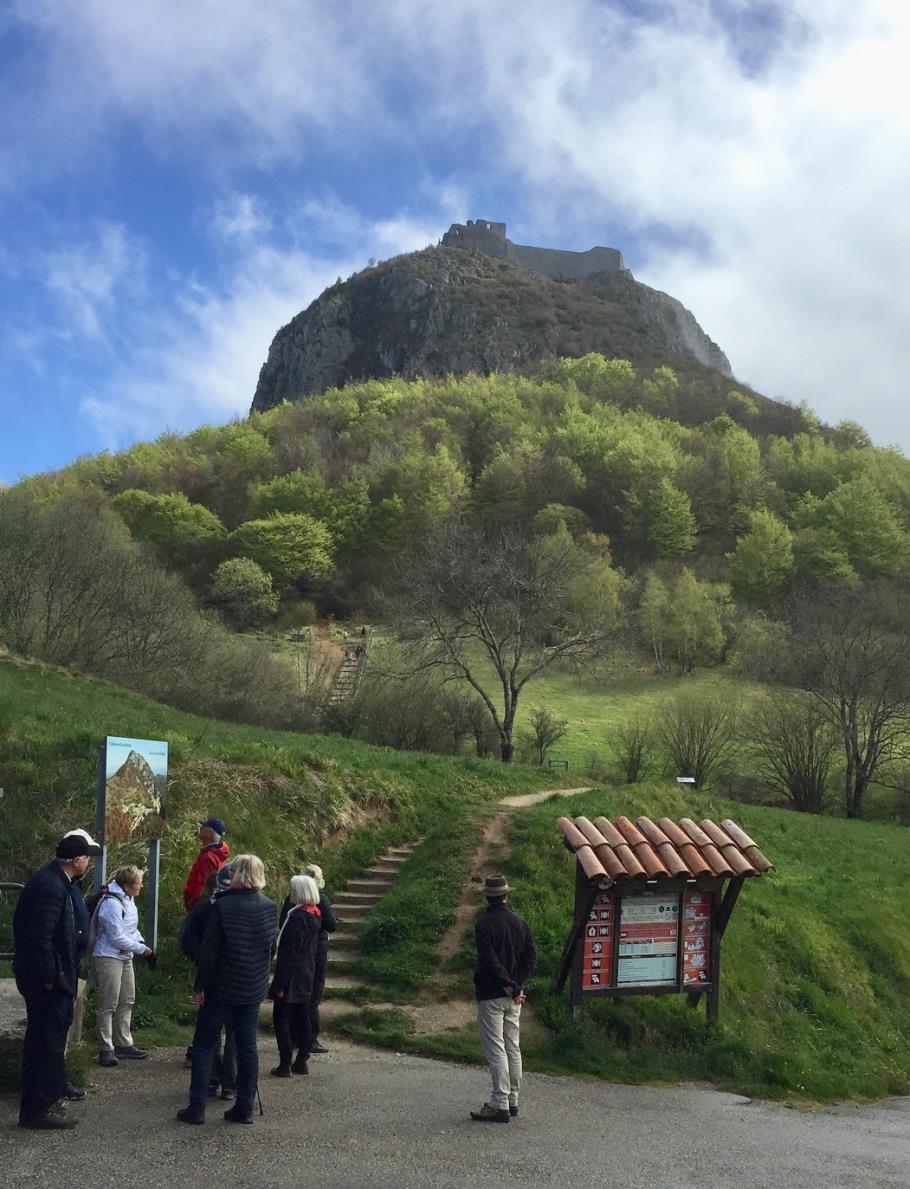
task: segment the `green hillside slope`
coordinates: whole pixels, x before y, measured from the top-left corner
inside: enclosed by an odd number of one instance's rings
[[[529,993],[534,1013],[546,1029],[530,1029],[522,1047],[527,1068],[623,1082],[705,1081],[743,1094],[812,1102],[906,1094],[910,1088],[910,938],[904,892],[910,878],[910,856],[902,828],[801,815],[780,810],[736,804],[709,794],[689,794],[658,784],[620,789],[598,789],[568,801],[555,798],[516,813],[511,826],[512,854],[502,865],[514,890],[510,902],[532,924],[540,959]],[[562,814],[579,815],[734,818],[756,839],[776,867],[763,878],[746,882],[724,939],[720,1021],[713,1029],[706,1024],[704,1010],[691,1011],[683,995],[585,1003],[579,1023],[571,1019],[568,988],[558,997],[549,989],[572,919],[576,859],[564,849],[555,818]],[[413,1034],[405,1014],[369,1011],[347,1024],[353,1035],[413,1052],[482,1061],[475,1029],[426,1036]],[[461,974],[461,993],[468,994],[472,952],[467,944],[455,963]],[[406,903],[408,892],[404,876],[396,897]],[[383,929],[382,906],[372,929]]]

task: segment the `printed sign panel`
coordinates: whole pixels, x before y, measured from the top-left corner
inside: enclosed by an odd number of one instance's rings
[[[103,840],[106,846],[138,840],[149,842],[159,837],[163,830],[163,799],[167,784],[168,746],[166,742],[115,737],[107,737],[106,744],[104,794]]]
[[[614,902],[608,893],[600,893],[596,898],[585,927],[582,954],[582,990],[595,990],[613,985],[613,970]]]
[[[676,985],[679,938],[680,893],[648,892],[623,898],[620,907],[617,985]]]
[[[683,983],[687,986],[711,982],[710,962],[711,918],[711,893],[686,888],[683,899]]]

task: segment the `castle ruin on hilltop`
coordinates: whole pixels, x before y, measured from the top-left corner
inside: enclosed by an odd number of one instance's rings
[[[621,253],[617,249],[598,246],[582,252],[517,245],[506,238],[506,223],[483,220],[468,220],[466,225],[453,224],[441,239],[443,246],[479,251],[510,260],[522,267],[556,280],[579,281],[597,273],[626,271]]]

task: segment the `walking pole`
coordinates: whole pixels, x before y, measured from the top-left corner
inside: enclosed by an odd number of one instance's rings
[[[264,1114],[261,1097],[259,1089],[259,1085],[257,1081],[256,1089],[256,1093],[259,1106],[260,1116],[261,1118]]]

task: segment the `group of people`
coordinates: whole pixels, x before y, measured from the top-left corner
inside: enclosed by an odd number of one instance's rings
[[[325,983],[329,935],[337,925],[320,867],[310,863],[293,879],[281,909],[263,894],[265,872],[261,859],[249,853],[230,859],[224,820],[209,817],[198,825],[202,847],[188,875],[183,895],[187,914],[180,932],[181,949],[195,967],[191,999],[199,1006],[194,1036],[185,1064],[190,1068],[189,1102],[175,1116],[181,1123],[203,1125],[208,1100],[216,1095],[234,1104],[223,1113],[227,1122],[252,1124],[259,1077],[257,1033],[261,1003],[270,998],[279,1058],[271,1074],[282,1079],[307,1074],[310,1054],[327,1052],[319,1041],[319,1006]],[[134,957],[155,958],[139,931],[135,900],[142,887],[143,873],[133,865],[119,868],[110,882],[85,900],[77,886],[100,847],[85,830],[72,830],[59,841],[53,860],[25,884],[14,915],[14,973],[27,1010],[19,1126],[47,1130],[76,1126],[59,1104],[86,1096],[66,1075],[65,1053],[84,956],[91,946],[98,992],[96,1015],[100,1065],[111,1068],[122,1059],[142,1060],[149,1054],[133,1044],[130,1019],[135,998]],[[479,1122],[508,1122],[517,1115],[522,1073],[519,1033],[520,1011],[536,956],[529,926],[506,905],[511,890],[502,875],[486,879],[487,908],[474,929],[478,956],[475,984],[480,1035],[492,1080],[491,1099],[470,1117]]]

